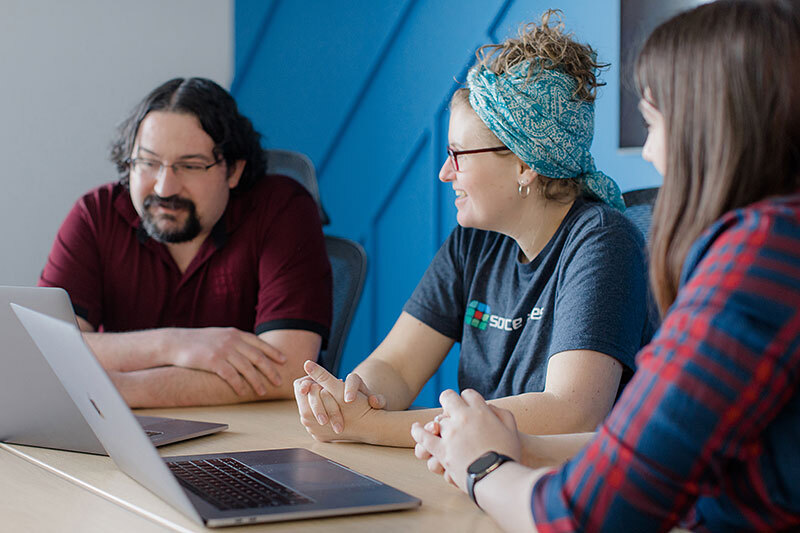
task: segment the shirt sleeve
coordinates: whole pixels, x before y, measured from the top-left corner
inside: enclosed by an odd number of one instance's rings
[[[102,320],[102,267],[98,245],[98,226],[93,215],[95,206],[88,194],[74,205],[59,229],[39,281],[40,286],[60,287],[66,290],[70,297],[76,314],[90,323],[97,330]]]
[[[753,463],[759,451],[758,438],[791,398],[799,383],[800,366],[798,301],[800,293],[800,264],[797,253],[797,239],[771,234],[766,222],[755,215],[720,233],[692,272],[653,342],[640,353],[635,375],[598,434],[596,439],[564,467],[541,478],[533,489],[531,508],[539,531],[665,531],[694,512],[698,497],[718,497],[725,473],[739,472],[738,485],[759,486]],[[755,531],[773,529],[760,513],[751,513]]]
[[[460,342],[462,334],[465,290],[464,285],[463,264],[460,252],[463,229],[456,227],[437,253],[403,309],[408,313],[445,336]]]
[[[632,226],[625,219],[578,231],[562,252],[554,313],[553,334],[548,356],[569,350],[593,350],[615,358],[625,367],[632,370],[635,366],[635,355],[648,338],[643,339],[644,332],[649,330],[649,317],[647,309],[647,277],[643,242]]]
[[[255,333],[260,334],[266,331],[281,329],[299,329],[312,331],[321,335],[325,347],[329,336],[332,316],[332,273],[326,250],[317,207],[313,199],[304,191],[292,193],[287,201],[277,208],[274,214],[270,211],[276,206],[269,205],[265,211],[271,218],[267,225],[259,259],[259,289],[256,316]]]

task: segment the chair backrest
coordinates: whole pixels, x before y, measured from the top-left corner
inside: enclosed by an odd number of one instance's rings
[[[625,213],[642,233],[649,244],[650,228],[652,220],[652,211],[659,189],[658,187],[635,190],[623,193],[623,197],[626,207]]]
[[[321,351],[319,357],[319,363],[334,375],[338,373],[344,346],[350,326],[362,293],[367,270],[367,256],[363,247],[356,242],[348,239],[325,235],[325,242],[333,274],[333,319],[327,349]]]
[[[329,224],[329,219],[322,205],[314,166],[310,159],[304,154],[295,151],[274,149],[266,150],[267,156],[267,172],[270,174],[281,174],[292,178],[304,185],[318,205],[320,217],[323,225]]]
[[[658,187],[635,190],[623,193],[623,199],[626,205],[626,209],[625,213],[634,224],[643,233],[647,245],[649,245],[653,206],[656,200],[659,189]],[[650,320],[655,327],[659,325],[661,320],[657,305],[649,282],[647,288],[647,307]]]

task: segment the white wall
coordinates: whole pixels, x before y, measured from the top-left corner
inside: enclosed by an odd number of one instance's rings
[[[91,0],[0,0],[0,184],[0,285],[35,285],[59,225],[77,198],[92,187],[115,179],[115,169],[108,160],[108,146],[115,128],[140,99],[162,82],[174,77],[200,76],[211,78],[228,89],[233,73],[233,0],[147,0],[125,1]]]

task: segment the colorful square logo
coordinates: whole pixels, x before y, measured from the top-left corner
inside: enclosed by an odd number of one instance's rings
[[[473,327],[475,327],[481,330],[486,330],[488,326],[488,322],[491,315],[490,307],[486,304],[474,300],[469,302],[465,315],[465,323]]]

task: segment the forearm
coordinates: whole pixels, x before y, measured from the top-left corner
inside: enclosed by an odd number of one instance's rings
[[[424,425],[443,411],[438,408],[433,409],[394,411],[375,410],[356,431],[358,441],[376,445],[400,447],[413,447],[415,442],[410,433],[411,426],[415,421]]]
[[[591,441],[597,434],[593,432],[557,435],[537,435],[519,434],[522,450],[521,463],[531,468],[556,467],[571,459]]]
[[[109,371],[129,372],[144,369],[162,366],[169,363],[165,357],[169,335],[169,330],[164,328],[150,330],[120,333],[106,333],[84,332],[83,336],[85,341],[105,369]]]
[[[599,409],[594,405],[588,405],[584,402],[578,402],[546,392],[528,393],[491,400],[490,404],[509,410],[514,414],[519,432],[537,435],[546,435],[572,433],[580,433],[594,431],[607,414],[606,409]]]
[[[408,384],[396,370],[388,363],[376,357],[370,356],[355,368],[354,373],[358,374],[364,383],[373,393],[383,395],[386,400],[385,409],[393,411],[406,410],[411,404],[419,391],[412,391]]]
[[[508,462],[475,485],[476,500],[482,509],[488,514],[506,531],[536,531],[531,508],[531,497],[534,484],[548,469],[533,470],[517,463]]]
[[[369,416],[357,421],[347,422],[346,425],[355,424],[349,436],[354,440],[371,444],[401,447],[413,447],[415,443],[410,433],[411,426],[415,421],[423,425],[442,412],[438,407],[431,409],[391,411],[387,410],[373,410]],[[537,425],[534,421],[527,426],[542,429],[549,428],[551,433],[572,433],[567,435],[523,435],[528,432],[520,429],[520,437],[523,442],[523,463],[532,467],[558,465],[575,455],[582,447],[592,439],[595,433],[578,433],[570,428],[578,425],[573,422],[561,420],[561,424],[545,425]],[[531,412],[535,410],[543,418],[553,417],[560,418],[556,405],[547,398],[543,398],[544,392],[500,399],[491,403],[512,411],[520,426],[520,418],[532,416]],[[517,408],[516,412],[503,404],[508,404]],[[521,398],[525,401],[517,401]]]
[[[383,395],[386,400],[385,409],[397,411],[407,409],[417,396],[424,385],[436,371],[454,343],[453,339],[445,336],[404,311],[382,343],[354,370],[371,392]]]
[[[239,395],[225,381],[215,374],[199,370],[169,366],[126,372],[112,372],[111,376],[120,393],[131,408],[147,408],[230,404],[273,399],[291,398],[291,379],[278,387],[270,387],[265,395],[260,396],[248,385],[245,394]]]

